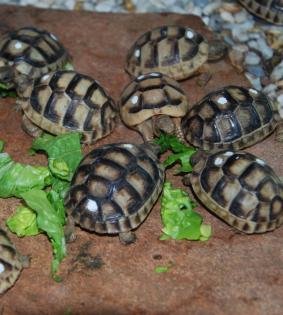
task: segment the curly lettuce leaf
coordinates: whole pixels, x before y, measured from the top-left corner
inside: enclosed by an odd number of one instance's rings
[[[53,276],[57,272],[59,265],[65,256],[67,255],[66,248],[62,218],[54,208],[49,201],[46,193],[41,190],[35,189],[24,193],[21,195],[24,200],[29,207],[36,212],[37,216],[37,222],[38,228],[46,233],[51,241],[54,257],[52,263],[51,269]]]
[[[187,173],[192,171],[192,167],[190,161],[191,157],[196,151],[196,149],[185,145],[185,144],[181,143],[177,137],[172,135],[162,134],[159,138],[155,140],[155,143],[159,145],[160,147],[161,153],[163,153],[168,150],[172,150],[173,154],[170,154],[164,162],[163,164],[165,168],[172,166],[176,163],[180,163],[181,166],[179,168],[176,173]]]
[[[187,193],[180,189],[173,189],[170,182],[166,181],[164,185],[162,198],[161,203],[161,217],[163,225],[162,230],[163,234],[160,239],[163,240],[171,239],[180,240],[186,239],[189,240],[207,240],[211,235],[211,229],[209,229],[209,225],[205,225],[202,223],[203,219],[202,219],[201,215],[194,211],[195,205],[190,199]]]
[[[64,225],[65,223],[65,214],[64,199],[67,192],[70,186],[70,182],[63,181],[57,178],[53,177],[52,182],[52,188],[47,193],[47,197],[49,201],[53,207],[56,211],[58,216],[60,219],[62,224]]]
[[[0,153],[0,198],[16,197],[20,198],[22,193],[28,191],[32,189],[42,189],[51,183],[51,176],[48,168],[41,166],[34,166],[18,163],[12,160],[10,156],[6,153]]]
[[[63,134],[56,137],[48,134],[44,134],[40,137],[34,140],[32,144],[31,151],[33,153],[37,151],[45,151],[48,155],[48,165],[53,175],[58,178],[65,180],[70,181],[76,169],[82,158],[82,155],[80,143],[80,133],[66,133],[68,134]]]
[[[32,210],[24,206],[18,206],[15,213],[6,220],[6,224],[10,230],[14,233],[19,237],[28,236],[33,236],[39,234],[39,230],[37,225],[36,216],[35,212]]]

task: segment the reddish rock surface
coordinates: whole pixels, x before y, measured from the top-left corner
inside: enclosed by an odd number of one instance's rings
[[[159,241],[161,225],[158,202],[147,219],[137,231],[138,240],[135,244],[128,247],[121,245],[117,237],[100,236],[88,233],[77,228],[77,241],[68,246],[68,256],[60,266],[61,283],[56,283],[50,276],[50,267],[52,256],[51,246],[45,235],[20,239],[10,233],[9,234],[21,253],[32,257],[30,268],[24,270],[13,288],[0,297],[0,315],[69,314],[116,314],[194,314],[198,315],[247,314],[254,315],[258,314],[281,315],[283,308],[283,254],[282,247],[283,227],[267,234],[247,236],[238,233],[202,208],[198,208],[206,222],[211,222],[213,229],[213,237],[206,242],[172,241]],[[129,79],[123,68],[127,51],[132,42],[141,34],[152,27],[167,24],[187,25],[209,36],[208,32],[198,18],[188,15],[160,14],[127,15],[119,14],[99,14],[80,12],[48,11],[30,8],[4,7],[0,8],[0,31],[30,25],[45,28],[55,33],[69,50],[73,56],[76,69],[97,79],[107,88],[116,100]],[[6,149],[17,161],[35,164],[46,164],[44,155],[29,156],[27,151],[33,140],[20,129],[21,113],[15,111],[14,100],[3,98],[0,102],[0,138],[6,141]],[[196,86],[196,78],[181,82],[192,104],[211,90],[227,84],[248,84],[243,76],[236,73],[227,59],[210,65],[214,78],[203,88]],[[248,150],[267,160],[279,175],[283,176],[283,166],[282,162],[283,144],[275,143],[274,135]],[[97,144],[121,141],[141,142],[139,135],[120,124],[112,135]],[[0,199],[0,217],[3,226],[5,220],[14,210],[19,201],[11,198],[6,200]],[[172,263],[173,267],[168,273],[156,274],[153,269],[159,265],[167,265]],[[178,187],[182,187],[181,180],[169,170],[166,176]]]

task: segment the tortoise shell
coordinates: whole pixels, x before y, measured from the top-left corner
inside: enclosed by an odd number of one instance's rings
[[[190,180],[193,189],[196,195],[205,206],[226,222],[237,229],[246,233],[260,233],[273,230],[283,222],[283,187],[278,177],[274,172],[264,161],[249,153],[243,152],[221,151],[201,159],[194,165]]]
[[[43,75],[28,86],[19,102],[26,116],[36,125],[44,130],[56,135],[72,131],[77,131],[83,134],[82,142],[91,143],[107,135],[113,130],[116,120],[116,110],[114,102],[104,89],[100,86],[98,82],[90,77],[73,71],[61,70]]]
[[[41,76],[42,74],[62,68],[71,58],[62,44],[58,41],[57,37],[50,32],[32,27],[26,27],[4,34],[0,40],[0,56],[2,63],[7,64],[15,68],[19,74],[23,74],[28,76],[31,78],[36,78]]]
[[[0,294],[4,292],[12,286],[18,278],[23,267],[21,261],[20,256],[16,250],[14,246],[3,229],[0,228]]]
[[[275,106],[269,98],[259,91],[238,86],[226,86],[226,87],[210,93],[205,96],[200,102],[193,106],[186,116],[182,119],[181,126],[185,139],[196,147],[200,147],[204,149],[215,150],[230,148],[237,150],[251,145],[263,139],[276,128],[278,121],[278,113]]]
[[[194,73],[207,61],[208,55],[208,45],[206,40],[202,35],[190,28],[178,26],[163,26],[154,29],[143,34],[131,47],[127,56],[126,67],[126,71],[133,76],[137,76],[151,72],[161,72],[177,80],[181,80],[189,77]]]
[[[239,1],[248,11],[257,16],[269,22],[274,24],[283,25],[283,1],[281,0],[239,0]]]
[[[188,100],[184,92],[178,82],[160,73],[155,72],[141,75],[133,80],[124,90],[121,95],[120,108],[120,114],[122,119],[125,124],[131,127],[135,126],[154,116],[163,114],[175,117],[182,117],[188,112]]]
[[[71,183],[71,187],[66,197],[66,208],[68,213],[73,217],[75,222],[85,229],[99,233],[115,234],[132,230],[139,226],[146,218],[161,192],[164,179],[164,169],[153,152],[143,145],[138,145],[123,143],[115,143],[106,145],[92,151],[84,157],[75,173]]]

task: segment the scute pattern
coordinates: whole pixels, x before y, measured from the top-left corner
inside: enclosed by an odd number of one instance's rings
[[[210,210],[229,224],[246,233],[260,233],[273,230],[283,223],[283,187],[281,182],[274,172],[266,163],[250,153],[243,152],[222,151],[211,155],[196,164],[193,171],[191,181],[194,190],[198,197],[204,204]]]
[[[186,96],[180,85],[174,80],[160,73],[155,72],[142,75],[134,79],[124,90],[121,95],[120,110],[122,120],[129,126],[134,126],[141,123],[151,117],[156,115],[165,114],[174,117],[181,117],[185,115],[188,109],[188,101]]]
[[[99,233],[105,233],[114,234],[129,231],[135,228],[144,221],[158,197],[161,191],[164,178],[164,171],[155,155],[150,151],[142,147],[131,144],[118,143],[103,146],[90,152],[82,161],[77,170],[72,181],[71,188],[66,198],[66,204],[67,212],[74,218],[75,222],[85,229]]]
[[[275,129],[277,125],[277,118],[278,114],[271,100],[267,98],[264,94],[255,90],[237,86],[228,86],[210,93],[194,106],[182,120],[181,126],[186,140],[195,146],[212,150],[230,148],[238,150],[251,145],[263,139]]]
[[[12,286],[18,278],[20,273],[22,269],[22,264],[19,255],[16,250],[13,244],[12,244],[5,231],[0,228],[0,294],[4,292]]]
[[[21,72],[34,78],[39,76],[44,73],[55,70],[62,67],[70,59],[71,59],[64,47],[57,39],[55,36],[47,31],[38,29],[31,27],[26,27],[8,33],[2,36],[0,43],[0,57],[8,61],[13,63],[16,68]]]
[[[74,130],[82,132],[84,137],[83,142],[90,143],[107,135],[113,130],[116,120],[116,110],[114,102],[101,86],[93,79],[85,75],[72,71],[58,71],[53,73],[49,73],[36,80],[33,86],[29,96],[21,100],[22,107],[26,116],[38,126],[54,134],[58,134]]]
[[[252,13],[261,18],[271,23],[277,24],[279,25],[283,25],[283,1],[281,0],[239,0],[240,3],[248,10]]]
[[[153,71],[157,71],[165,74],[177,80],[182,80],[192,75],[201,65],[207,61],[208,55],[208,44],[203,36],[192,29],[178,26],[161,26],[163,27],[156,28],[143,34],[133,45],[130,49],[127,58],[126,69],[131,75],[136,76]]]

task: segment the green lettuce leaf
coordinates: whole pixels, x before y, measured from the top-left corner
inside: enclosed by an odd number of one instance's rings
[[[180,189],[173,189],[170,182],[166,181],[164,185],[162,198],[161,203],[161,217],[163,225],[162,230],[163,234],[160,239],[163,240],[171,239],[180,240],[184,239],[191,240],[207,240],[211,235],[211,230],[210,225],[206,225],[202,224],[203,219],[202,219],[201,215],[194,211],[195,204],[191,201],[187,193]]]
[[[71,62],[67,62],[64,66],[63,69],[66,70],[74,70],[74,66]]]
[[[51,181],[51,177],[48,168],[40,166],[34,166],[18,163],[12,160],[10,156],[6,153],[0,153],[0,198],[6,198],[14,196],[20,198],[21,194],[32,189],[41,189],[48,185],[50,185]]]
[[[2,82],[1,84],[0,82],[0,97],[16,97],[17,94],[16,93],[15,89],[13,89],[11,85],[7,84],[6,84]]]
[[[80,133],[66,133],[68,134],[63,134],[56,137],[48,134],[44,134],[40,137],[34,140],[32,144],[31,151],[33,153],[37,151],[45,151],[48,155],[48,164],[51,171],[54,176],[64,180],[70,181],[78,165],[82,158],[82,155],[80,143]]]
[[[166,266],[156,266],[154,270],[156,273],[165,273],[169,271],[170,269],[170,267]]]
[[[39,234],[39,231],[37,226],[36,215],[34,211],[24,206],[18,206],[15,213],[5,221],[9,229],[19,237],[28,236],[33,236]]]
[[[5,142],[2,140],[0,140],[0,153],[2,153],[4,149]]]
[[[177,137],[172,135],[162,134],[159,138],[155,140],[155,143],[159,145],[161,150],[161,153],[163,153],[167,150],[171,150],[174,154],[169,155],[163,164],[165,168],[172,166],[177,162],[181,164],[180,168],[178,169],[176,173],[187,173],[192,171],[192,167],[190,161],[191,157],[196,151],[196,149],[185,145],[185,144],[181,143]]]
[[[49,201],[47,195],[44,191],[35,189],[24,193],[21,195],[24,200],[29,207],[36,212],[37,216],[37,222],[38,228],[46,233],[51,241],[53,249],[54,257],[52,263],[51,269],[53,276],[57,271],[60,263],[67,254],[66,249],[65,241],[63,224],[61,215],[57,212]]]

